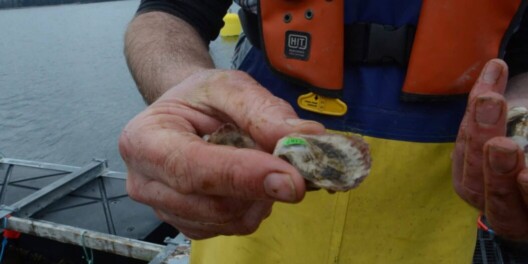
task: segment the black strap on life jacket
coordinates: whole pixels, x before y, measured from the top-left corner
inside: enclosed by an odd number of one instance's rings
[[[350,64],[360,64],[375,65],[396,64],[402,66],[406,66],[409,60],[415,32],[415,26],[405,25],[401,27],[397,27],[372,23],[357,23],[349,25],[345,25],[345,61]],[[238,13],[244,33],[253,46],[260,49],[261,45],[258,23],[258,16],[241,8]]]
[[[393,26],[370,23],[357,23],[349,25],[345,25],[345,61],[354,64],[365,64],[372,65],[391,64],[395,63],[401,66],[407,65],[410,57],[412,45],[414,39],[415,27],[407,25],[397,28]]]

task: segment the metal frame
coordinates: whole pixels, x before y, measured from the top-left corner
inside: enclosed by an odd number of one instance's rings
[[[106,161],[102,160],[95,160],[78,171],[72,172],[66,176],[44,187],[38,191],[9,206],[2,206],[0,213],[0,219],[5,217],[11,214],[22,217],[30,217],[59,199],[76,190],[85,184],[99,176],[107,167]],[[4,182],[5,187],[9,182]]]
[[[72,244],[132,258],[146,261],[150,261],[165,248],[165,246],[133,239],[126,238],[109,234],[87,230],[66,225],[57,224],[51,222],[13,217],[7,217],[7,229],[19,232],[53,240],[64,243]]]
[[[17,159],[5,158],[0,158],[0,164],[3,163],[9,165],[21,166],[25,167],[36,168],[47,169],[68,172],[72,172],[76,171],[80,169],[80,167],[65,165],[49,163]],[[99,176],[121,179],[126,179],[126,173],[119,172],[106,170]]]
[[[166,238],[164,242],[168,245],[154,257],[148,264],[160,264],[164,263],[177,264],[185,264],[189,263],[190,245],[190,241],[181,233],[174,238]]]
[[[126,174],[107,170],[107,160],[94,160],[89,164],[81,168],[79,167],[15,159],[0,158],[0,165],[4,164],[8,166],[2,188],[6,188],[9,183],[9,177],[14,166],[19,166],[60,171],[64,172],[65,176],[11,205],[0,205],[0,220],[6,219],[6,229],[50,239],[60,242],[72,244],[112,253],[140,260],[151,261],[150,263],[163,263],[167,261],[176,264],[188,264],[189,243],[181,234],[173,239],[165,239],[166,246],[118,236],[40,220],[26,219],[63,197],[67,195],[93,180],[99,177],[104,177],[120,179],[126,179]],[[0,201],[4,200],[0,196]]]

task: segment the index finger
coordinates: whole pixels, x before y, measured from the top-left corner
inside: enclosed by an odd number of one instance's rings
[[[523,154],[516,143],[505,137],[498,137],[486,142],[485,149],[486,159],[484,168],[486,191],[486,207],[485,213],[493,228],[499,235],[514,239],[524,239],[528,238],[528,209],[523,199],[522,190],[518,184],[517,179],[519,174],[525,167]]]
[[[236,197],[253,200],[260,199],[294,202],[300,201],[303,197],[305,189],[304,180],[294,167],[281,159],[261,151],[249,149],[239,149],[232,147],[210,144],[197,135],[192,125],[184,118],[176,113],[180,108],[171,106],[171,114],[166,114],[164,110],[157,114],[155,109],[149,110],[139,115],[125,127],[119,141],[120,152],[130,168],[147,177],[161,182],[182,194],[203,194]],[[204,117],[203,123],[217,123]]]

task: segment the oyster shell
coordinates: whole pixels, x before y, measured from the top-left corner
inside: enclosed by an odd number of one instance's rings
[[[306,180],[308,189],[318,189],[323,188],[330,192],[342,191],[346,191],[358,186],[361,181],[369,174],[371,161],[368,144],[357,136],[345,136],[337,134],[311,135],[299,134],[291,134],[279,140],[276,145],[273,154],[287,161],[295,167]],[[241,148],[255,148],[255,143],[248,135],[232,124],[225,124],[209,136],[203,138],[210,143],[234,146]]]
[[[525,162],[528,166],[528,109],[524,107],[514,107],[508,111],[507,136],[517,143],[525,153]]]
[[[210,135],[206,135],[202,138],[207,142],[220,145],[224,145],[233,146],[239,148],[256,148],[256,145],[254,141],[251,137],[241,130],[236,126],[230,123],[226,123],[220,127],[214,132]]]
[[[323,188],[331,192],[340,191],[346,191],[358,186],[369,173],[371,162],[368,146],[360,137],[354,136],[345,136],[337,134],[314,135],[292,134],[279,140],[273,154],[287,161],[297,168],[300,173],[308,182],[308,187],[317,188]]]

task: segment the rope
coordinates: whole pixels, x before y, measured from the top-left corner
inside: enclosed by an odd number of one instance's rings
[[[85,259],[87,263],[88,264],[94,264],[93,254],[93,250],[91,248],[87,249],[87,248],[85,245],[85,235],[87,232],[86,230],[82,232],[81,237],[81,241],[83,249]]]
[[[478,227],[487,232],[493,235],[496,233],[485,223],[485,222],[483,218],[483,214],[481,212],[479,216],[477,219],[477,223]]]

